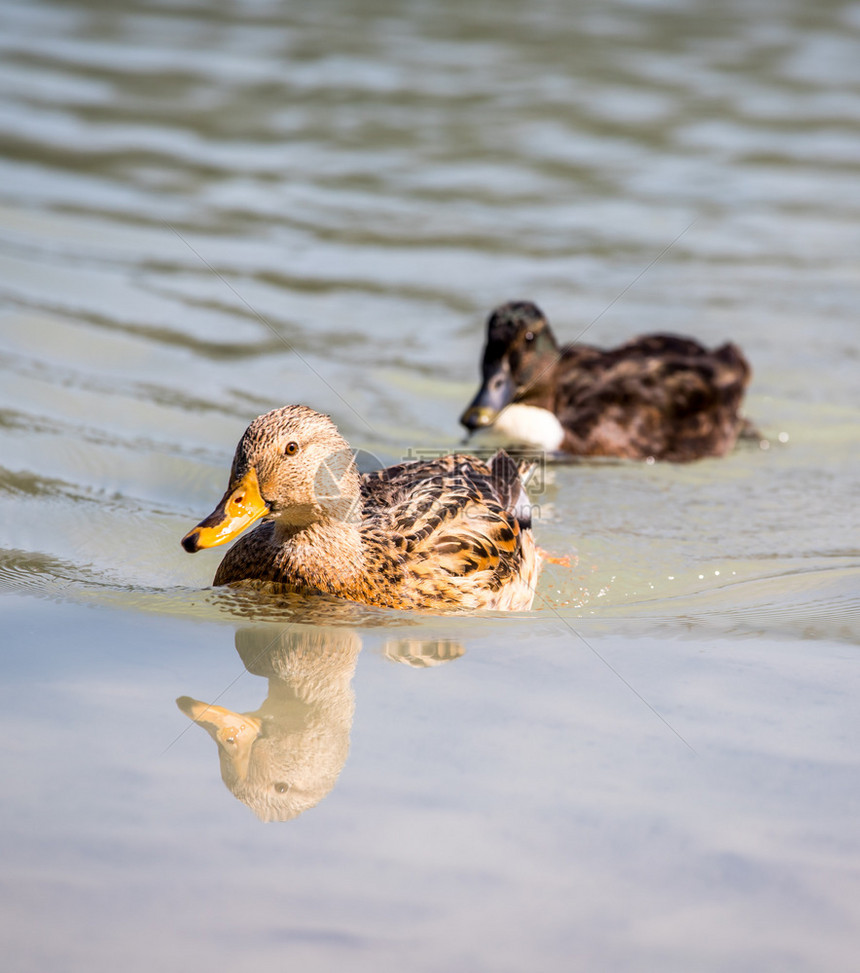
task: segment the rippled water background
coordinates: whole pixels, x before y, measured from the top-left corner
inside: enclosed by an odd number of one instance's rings
[[[297,964],[308,970],[854,970],[860,924],[858,705],[860,436],[860,4],[844,2],[364,2],[100,3],[0,1],[0,598],[5,728],[0,935],[9,970],[177,970],[212,962],[238,970]],[[573,560],[546,570],[533,614],[515,618],[434,619],[368,611],[329,613],[208,590],[219,552],[187,557],[177,541],[221,496],[235,442],[253,415],[292,401],[330,412],[350,442],[384,461],[460,443],[457,417],[476,387],[485,316],[494,304],[514,297],[537,300],[561,337],[608,344],[654,328],[741,343],[756,370],[746,409],[764,436],[725,459],[680,467],[584,462],[550,470],[538,495],[540,544]],[[312,727],[282,749],[298,756],[312,736],[333,760],[319,805],[288,822],[264,824],[222,784],[215,745],[173,702],[188,695],[244,712],[261,709],[272,727]],[[313,692],[283,665],[313,645],[332,660]]]

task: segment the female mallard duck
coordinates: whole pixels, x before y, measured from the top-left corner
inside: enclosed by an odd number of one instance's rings
[[[482,365],[483,385],[459,421],[470,431],[491,427],[508,442],[569,454],[683,461],[724,454],[733,448],[739,434],[751,429],[738,411],[752,371],[738,347],[729,343],[711,351],[691,339],[665,334],[645,335],[606,351],[581,343],[560,348],[542,312],[531,302],[510,302],[499,307],[490,315]]]
[[[230,541],[258,519],[264,521],[228,551],[215,574],[214,585],[250,580],[278,583],[294,591],[330,594],[366,604],[405,609],[475,609],[524,610],[531,607],[540,564],[531,531],[528,503],[517,465],[502,451],[487,464],[464,454],[403,464],[360,476],[351,450],[329,417],[297,404],[270,412],[252,421],[236,448],[228,489],[215,511],[183,537],[182,546],[190,553]]]

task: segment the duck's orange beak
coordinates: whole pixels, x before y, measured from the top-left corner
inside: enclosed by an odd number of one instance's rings
[[[261,495],[256,471],[252,466],[238,483],[227,491],[215,510],[182,538],[181,544],[187,552],[194,553],[202,548],[209,548],[223,544],[233,539],[254,522],[267,514],[270,508]]]
[[[248,714],[241,714],[213,704],[206,704],[188,697],[180,697],[176,701],[179,708],[191,719],[203,727],[216,742],[222,755],[222,768],[224,759],[230,764],[237,779],[243,782],[247,777],[253,745],[262,730],[262,720]]]
[[[205,727],[213,738],[220,744],[231,746],[238,740],[258,737],[262,728],[262,720],[248,714],[240,714],[214,704],[208,704],[183,695],[176,700],[178,707],[191,719]]]

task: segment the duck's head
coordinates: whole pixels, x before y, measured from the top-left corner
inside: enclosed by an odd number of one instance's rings
[[[257,520],[266,518],[287,529],[298,529],[326,519],[350,521],[359,515],[360,481],[352,452],[329,417],[304,406],[294,405],[272,411],[255,419],[246,430],[236,449],[227,491],[213,512],[185,535],[181,544],[189,553],[228,542]]]
[[[558,345],[541,310],[531,302],[517,301],[504,304],[496,308],[489,317],[487,339],[482,362],[482,384],[476,396],[461,416],[460,421],[470,432],[493,424],[501,411],[513,401],[545,408],[552,408],[554,382],[559,355]]]

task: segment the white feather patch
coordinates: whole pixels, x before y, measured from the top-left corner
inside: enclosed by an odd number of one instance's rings
[[[564,429],[556,416],[548,410],[537,407],[514,403],[503,409],[492,426],[475,432],[483,439],[489,439],[494,442],[534,446],[550,452],[558,451],[564,438]]]

